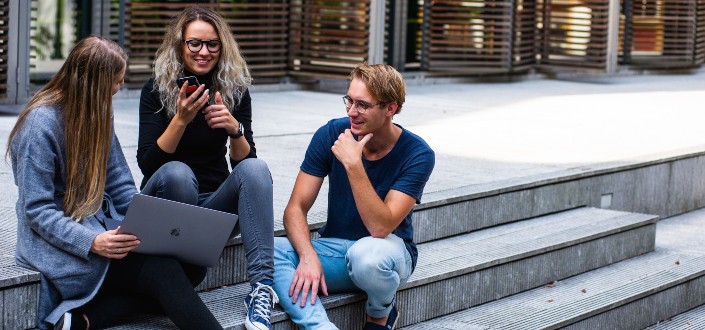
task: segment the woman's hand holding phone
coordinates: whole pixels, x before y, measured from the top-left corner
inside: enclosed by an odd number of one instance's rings
[[[199,110],[203,108],[203,106],[207,104],[209,96],[209,91],[205,89],[205,85],[198,86],[196,90],[189,94],[188,89],[191,85],[183,83],[179,90],[177,102],[177,111],[175,119],[181,120],[185,125],[192,121]]]
[[[176,108],[176,114],[169,123],[166,129],[157,140],[157,144],[162,151],[171,154],[175,152],[178,145],[188,124],[192,122],[199,110],[203,109],[208,101],[209,95],[209,91],[205,89],[205,85],[199,85],[194,92],[188,94],[189,83],[185,83],[188,77],[177,79],[177,84],[180,83],[177,97]],[[195,77],[192,77],[196,82]]]

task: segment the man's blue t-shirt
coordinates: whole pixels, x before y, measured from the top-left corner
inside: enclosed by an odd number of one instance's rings
[[[305,173],[319,177],[329,176],[328,211],[326,225],[319,230],[320,237],[332,237],[353,240],[357,240],[371,235],[364,225],[356,207],[351,188],[345,169],[330,149],[340,134],[350,127],[349,117],[332,120],[317,130],[308,147],[301,169]],[[390,152],[379,160],[369,161],[362,157],[363,165],[368,177],[378,196],[383,200],[390,189],[402,192],[416,199],[416,204],[420,203],[424,187],[429,178],[435,163],[435,154],[424,140],[398,125],[402,130],[400,137]],[[392,233],[403,239],[412,257],[414,268],[418,254],[413,238],[412,213],[411,211]]]

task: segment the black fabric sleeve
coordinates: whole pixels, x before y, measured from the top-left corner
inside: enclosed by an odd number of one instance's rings
[[[246,90],[239,104],[235,108],[232,115],[241,123],[243,124],[244,130],[244,137],[250,146],[250,153],[242,160],[249,158],[257,158],[255,144],[253,137],[252,122],[252,104],[249,90]],[[243,160],[237,161],[230,157],[231,168],[233,168]]]
[[[162,105],[157,92],[153,90],[153,81],[151,78],[145,85],[141,92],[139,111],[139,130],[137,154],[137,162],[145,178],[149,178],[164,164],[174,159],[173,155],[167,153],[160,148],[156,142],[159,137],[163,134],[168,125],[167,115],[165,109],[161,109]]]

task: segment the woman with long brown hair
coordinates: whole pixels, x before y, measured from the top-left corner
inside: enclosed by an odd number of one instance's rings
[[[81,329],[105,327],[134,312],[163,310],[179,328],[217,329],[221,327],[193,289],[205,275],[200,268],[181,264],[175,259],[131,253],[140,243],[136,236],[120,233],[119,228],[108,230],[106,224],[111,219],[121,221],[136,190],[130,171],[113,128],[112,97],[123,83],[127,64],[127,55],[119,45],[103,37],[91,36],[78,42],[59,71],[31,100],[20,115],[10,135],[7,151],[11,158],[14,177],[19,193],[16,210],[18,222],[17,231],[16,264],[41,273],[38,318],[39,329]]]

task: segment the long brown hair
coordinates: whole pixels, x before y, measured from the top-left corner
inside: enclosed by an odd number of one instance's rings
[[[192,21],[202,21],[208,23],[214,27],[222,44],[219,61],[212,76],[211,95],[215,95],[215,91],[220,91],[224,104],[229,109],[239,103],[247,88],[251,85],[252,81],[248,67],[231,32],[227,23],[223,17],[215,11],[209,8],[197,6],[193,6],[185,9],[171,22],[163,41],[156,53],[156,58],[154,64],[154,89],[159,92],[161,102],[163,106],[162,110],[166,110],[169,118],[176,114],[178,87],[175,80],[183,74],[184,67],[183,50],[185,29]]]
[[[113,134],[112,129],[112,88],[122,71],[126,66],[127,54],[117,43],[100,36],[90,36],[81,40],[73,49],[60,69],[40,91],[36,93],[20,115],[10,134],[6,153],[10,154],[10,143],[21,127],[30,111],[41,106],[50,106],[59,111],[63,119],[66,156],[66,190],[62,204],[65,214],[77,221],[96,212],[100,207],[105,187],[107,166]]]

